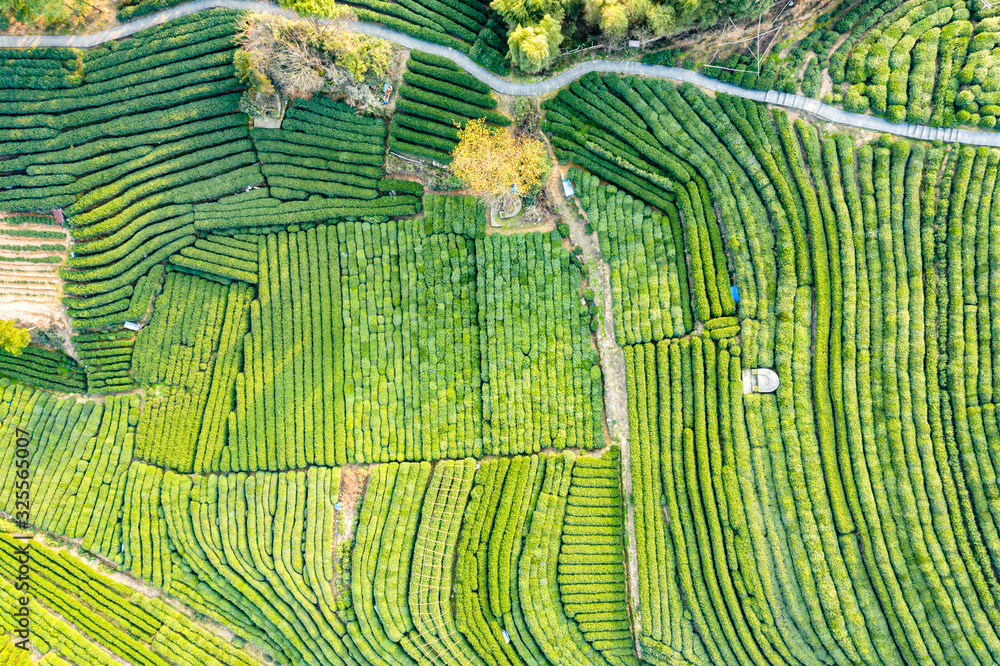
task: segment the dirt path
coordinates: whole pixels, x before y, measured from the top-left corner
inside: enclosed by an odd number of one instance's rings
[[[639,599],[637,548],[635,532],[635,512],[632,500],[632,476],[624,352],[615,342],[609,265],[601,257],[596,230],[593,234],[586,234],[584,222],[574,214],[564,218],[570,229],[570,239],[573,245],[582,248],[581,258],[589,273],[589,283],[600,311],[601,323],[596,336],[604,384],[605,425],[613,443],[619,444],[621,453],[621,481],[627,508],[626,520],[628,587],[635,649],[641,660],[641,647],[637,638],[641,631]],[[585,215],[576,198],[569,200],[562,197],[561,183],[556,192],[556,199],[564,204],[568,210]],[[555,168],[561,177],[565,176],[565,168],[557,164]]]

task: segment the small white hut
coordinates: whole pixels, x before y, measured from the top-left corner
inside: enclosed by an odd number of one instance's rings
[[[744,369],[743,374],[743,385],[745,394],[754,393],[772,393],[776,391],[780,384],[780,378],[774,370],[767,368],[754,368],[752,369]]]

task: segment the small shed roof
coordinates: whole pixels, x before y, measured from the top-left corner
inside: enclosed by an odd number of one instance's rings
[[[780,379],[776,372],[768,368],[760,368],[753,371],[755,376],[757,388],[757,392],[764,393],[772,393],[776,391],[780,384]]]
[[[780,385],[780,378],[774,370],[766,368],[743,369],[743,381],[744,393],[772,393],[776,391]]]

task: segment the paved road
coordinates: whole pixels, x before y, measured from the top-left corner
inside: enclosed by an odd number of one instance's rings
[[[380,37],[408,48],[413,48],[447,57],[499,93],[520,96],[535,96],[555,91],[589,72],[599,72],[646,76],[691,83],[705,89],[805,112],[824,120],[876,132],[893,134],[919,140],[940,140],[944,142],[1000,147],[1000,133],[965,129],[941,128],[903,123],[894,124],[875,116],[848,112],[803,96],[777,92],[749,90],[713,79],[699,73],[680,68],[610,60],[594,60],[579,64],[549,79],[530,83],[509,82],[488,71],[457,50],[422,40],[378,25],[359,22],[347,22],[346,28],[352,31]],[[256,0],[194,0],[97,33],[77,36],[0,36],[0,48],[20,48],[36,46],[67,46],[85,48],[128,36],[140,30],[206,9],[220,7],[270,13],[296,19],[296,14],[270,3]]]

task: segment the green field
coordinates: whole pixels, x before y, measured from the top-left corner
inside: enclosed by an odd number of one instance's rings
[[[452,122],[482,116],[496,125],[510,124],[497,97],[472,77],[427,54],[410,53],[391,120],[366,116],[322,95],[292,101],[278,130],[250,126],[232,64],[236,11],[211,9],[88,51],[41,49],[3,53],[15,76],[0,83],[0,258],[33,277],[32,244],[55,256],[73,336],[65,350],[32,345],[18,356],[0,352],[0,511],[13,521],[0,524],[0,661],[15,653],[19,533],[31,532],[31,660],[51,666],[130,663],[151,666],[283,664],[336,665],[616,666],[620,665],[1000,664],[1000,150],[843,134],[745,100],[660,80],[589,74],[544,100],[542,130],[577,194],[560,207],[571,232],[492,233],[483,204],[469,195],[436,193],[385,171],[390,148],[428,161],[447,157],[456,140]],[[776,393],[744,393],[744,370],[770,367],[782,381]],[[472,11],[449,32],[470,48]],[[26,511],[18,460],[27,460],[30,513]],[[59,208],[66,227],[39,216]],[[0,280],[2,294],[25,284]]]

